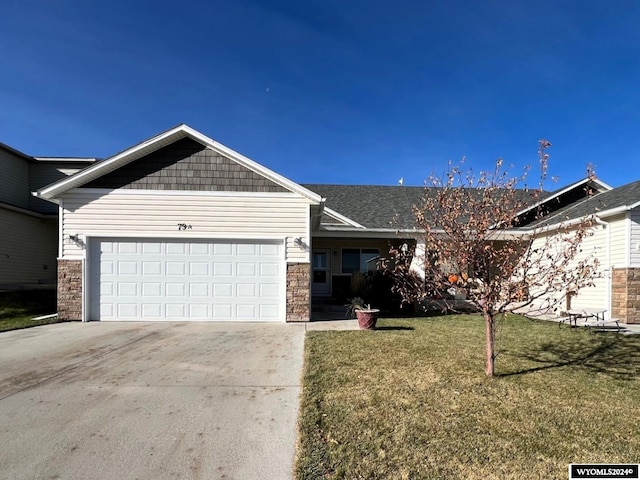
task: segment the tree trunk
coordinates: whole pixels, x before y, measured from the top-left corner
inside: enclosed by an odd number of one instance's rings
[[[494,316],[490,312],[486,311],[484,312],[486,335],[486,357],[485,372],[487,376],[493,376],[494,374],[495,351],[494,348],[495,339],[494,322]]]

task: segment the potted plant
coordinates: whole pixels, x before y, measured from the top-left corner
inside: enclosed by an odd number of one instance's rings
[[[345,306],[347,309],[347,316],[353,317],[354,313],[357,316],[359,328],[365,330],[374,330],[380,310],[373,308],[368,304],[365,305],[364,300],[360,297],[353,297]]]

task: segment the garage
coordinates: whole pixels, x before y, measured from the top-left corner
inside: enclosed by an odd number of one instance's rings
[[[116,321],[285,321],[285,273],[284,248],[281,241],[168,239],[97,238],[90,241],[88,266],[89,288],[89,320]]]

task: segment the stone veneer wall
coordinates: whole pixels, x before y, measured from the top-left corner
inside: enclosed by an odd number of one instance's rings
[[[308,322],[310,319],[310,264],[306,263],[299,263],[297,264],[287,264],[287,271],[286,286],[287,290],[286,297],[286,322]]]
[[[612,276],[612,317],[619,318],[621,322],[629,324],[640,323],[640,268],[614,268]]]
[[[57,304],[58,316],[60,320],[67,321],[80,321],[82,318],[82,260],[58,260],[58,273]]]

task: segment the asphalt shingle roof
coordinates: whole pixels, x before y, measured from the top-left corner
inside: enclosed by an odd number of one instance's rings
[[[302,186],[326,198],[326,207],[331,209],[353,220],[369,229],[411,229],[415,227],[415,220],[412,210],[412,206],[421,204],[426,195],[435,194],[439,188],[400,186],[344,185],[304,184]],[[519,190],[525,202],[530,199],[531,193],[524,190]]]
[[[411,206],[421,204],[425,195],[436,192],[437,188],[399,186],[349,185],[313,184],[301,185],[325,198],[327,207],[370,229],[411,229],[416,227]],[[640,180],[626,185],[585,198],[576,199],[563,200],[564,196],[556,198],[560,204],[556,208],[553,204],[556,199],[550,201],[551,213],[543,220],[527,224],[524,228],[531,228],[544,224],[552,224],[574,219],[624,206],[632,205],[640,201]],[[531,193],[521,189],[525,202]],[[584,185],[578,185],[576,189],[584,189]],[[545,198],[553,195],[545,192]],[[572,195],[577,195],[577,190]]]
[[[326,198],[326,207],[331,209],[370,229],[384,229],[413,228],[415,223],[411,208],[415,204],[419,204],[426,189],[422,187],[350,185],[303,184],[302,186]]]

